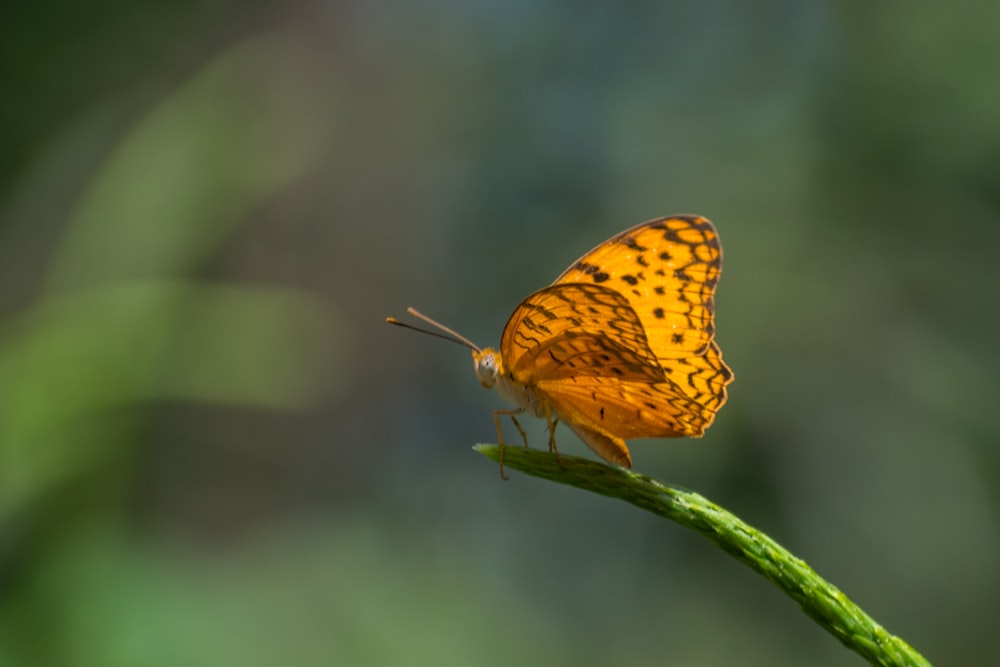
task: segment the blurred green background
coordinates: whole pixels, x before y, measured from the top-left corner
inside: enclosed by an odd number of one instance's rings
[[[0,132],[0,666],[444,665],[860,665],[776,589],[696,535],[621,504],[515,474],[507,484],[470,445],[496,440],[491,413],[501,399],[478,388],[466,351],[383,324],[412,304],[484,345],[494,345],[512,308],[600,240],[648,218],[687,211],[714,219],[727,254],[717,305],[718,340],[736,376],[727,405],[704,440],[634,442],[635,469],[705,494],[772,535],[938,665],[986,665],[995,660],[1000,582],[998,267],[1000,240],[1000,4],[958,2],[573,3],[215,0],[74,3],[51,1],[10,5],[2,25]],[[559,430],[562,452],[587,451],[569,431]],[[544,444],[544,424],[527,419],[532,442]]]

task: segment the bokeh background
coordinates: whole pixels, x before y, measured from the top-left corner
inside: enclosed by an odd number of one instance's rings
[[[492,413],[500,399],[477,386],[467,351],[383,324],[412,304],[485,345],[494,345],[512,308],[598,241],[648,218],[679,212],[706,214],[719,228],[727,259],[718,297],[718,339],[736,376],[727,405],[702,441],[637,441],[631,448],[637,470],[702,492],[775,537],[938,665],[987,665],[995,661],[1000,569],[998,266],[1000,239],[1000,4],[957,2],[582,3],[215,0],[74,3],[54,0],[8,6],[0,33],[0,666],[300,665],[840,665],[861,663],[778,591],[695,534],[616,502],[518,475],[505,483],[471,444],[495,440]],[[571,432],[559,431],[562,452],[586,453]],[[544,424],[528,419],[531,440],[544,444]]]

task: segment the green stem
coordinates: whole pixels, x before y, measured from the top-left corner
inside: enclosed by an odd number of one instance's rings
[[[930,663],[904,641],[888,632],[839,590],[824,580],[810,567],[769,537],[697,493],[666,485],[653,479],[621,468],[574,456],[560,455],[561,463],[552,453],[519,447],[505,447],[504,465],[528,474],[625,501],[702,533],[723,549],[768,579],[796,601],[808,615],[847,646],[875,665],[929,667]],[[475,449],[495,461],[499,461],[499,446],[480,444]]]

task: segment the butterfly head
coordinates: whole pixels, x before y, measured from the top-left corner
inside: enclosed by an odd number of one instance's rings
[[[407,312],[438,329],[439,331],[428,330],[403,322],[391,317],[386,322],[454,342],[471,349],[474,363],[474,370],[479,381],[486,388],[492,388],[503,373],[501,359],[499,352],[491,348],[482,349],[460,334],[428,317],[412,308],[408,308]]]
[[[474,363],[474,368],[477,378],[484,388],[492,388],[496,383],[498,378],[502,372],[502,366],[500,354],[495,350],[491,348],[486,348],[482,350],[473,350],[472,355]]]

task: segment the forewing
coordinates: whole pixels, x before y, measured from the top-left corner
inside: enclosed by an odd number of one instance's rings
[[[716,230],[708,219],[696,216],[678,216],[650,221],[624,231],[588,252],[557,278],[554,284],[580,283],[605,286],[623,295],[637,315],[643,327],[649,347],[659,360],[675,360],[705,354],[714,336],[714,293],[721,271],[722,253]]]

